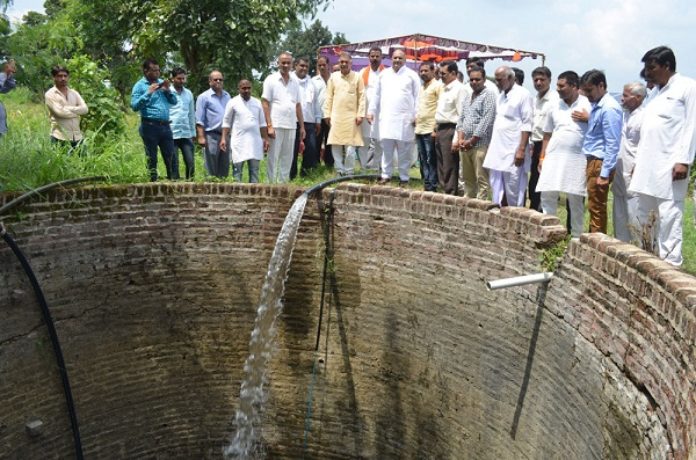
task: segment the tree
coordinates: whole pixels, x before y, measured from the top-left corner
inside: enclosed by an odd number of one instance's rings
[[[314,13],[317,8],[331,0],[156,0],[145,2],[138,0],[125,0],[118,2],[103,0],[66,0],[85,44],[85,49],[94,59],[108,59],[125,54],[130,61],[139,61],[149,56],[169,64],[182,63],[191,75],[189,81],[194,90],[200,90],[207,87],[207,74],[213,69],[220,69],[229,80],[235,81],[243,76],[250,76],[253,69],[266,68],[268,52],[294,18]]]
[[[321,46],[333,44],[348,43],[344,34],[340,33],[332,34],[332,32],[317,19],[307,28],[303,23],[298,22],[295,28],[291,29],[287,34],[285,38],[276,51],[276,55],[283,51],[291,51],[295,57],[307,56],[310,60],[309,67],[311,75],[315,75],[316,69],[317,50]]]

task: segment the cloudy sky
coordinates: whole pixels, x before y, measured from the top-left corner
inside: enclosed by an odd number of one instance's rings
[[[669,45],[676,53],[679,72],[696,79],[696,40],[693,27],[696,22],[696,2],[684,0],[663,0],[659,2],[648,0],[528,0],[524,1],[494,0],[473,2],[468,0],[334,0],[325,10],[318,13],[317,17],[334,32],[343,32],[350,41],[363,41],[411,34],[416,32],[461,40],[541,52],[547,55],[546,63],[555,75],[566,70],[574,70],[581,73],[592,68],[599,68],[606,72],[611,91],[619,91],[624,83],[636,80],[641,67],[640,59],[646,50],[659,45]],[[15,0],[15,5],[7,12],[11,17],[20,18],[28,10],[42,11],[43,0]],[[527,59],[517,65],[528,73],[541,62]],[[486,68],[491,74],[495,63]],[[527,80],[525,86],[532,87]]]

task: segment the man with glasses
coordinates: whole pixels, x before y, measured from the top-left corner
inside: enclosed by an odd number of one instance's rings
[[[222,132],[222,121],[225,111],[225,107],[231,98],[228,92],[223,90],[224,79],[221,72],[214,70],[209,74],[209,89],[198,96],[196,103],[197,140],[199,145],[204,148],[204,157],[206,169],[209,175],[222,178],[227,177],[229,173],[230,160],[228,154],[220,150],[220,143]]]

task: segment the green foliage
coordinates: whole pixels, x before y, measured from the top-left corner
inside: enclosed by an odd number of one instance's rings
[[[309,67],[311,76],[316,74],[316,65],[317,51],[320,46],[341,43],[348,43],[346,37],[341,33],[332,34],[332,32],[317,19],[308,27],[302,24],[298,21],[295,27],[288,32],[285,38],[276,51],[276,55],[283,51],[291,51],[295,57],[307,56],[310,60]]]
[[[544,272],[551,272],[555,271],[559,263],[564,256],[570,239],[569,237],[560,241],[559,242],[543,251],[540,257],[541,267]]]
[[[112,133],[121,134],[125,128],[124,115],[118,92],[113,88],[104,83],[108,80],[109,74],[105,69],[100,67],[87,56],[81,55],[69,59],[65,64],[70,72],[70,86],[79,92],[89,107],[89,111],[81,120],[81,129],[88,134],[93,133],[99,138]]]
[[[250,0],[243,2],[236,0],[157,0],[146,2],[138,0],[124,0],[120,2],[101,0],[65,0],[69,3],[66,9],[72,17],[88,54],[100,62],[113,59],[115,64],[123,63],[125,55],[130,62],[138,62],[151,56],[166,65],[182,64],[189,72],[189,84],[195,93],[207,88],[207,74],[213,69],[220,69],[229,81],[237,81],[242,77],[249,77],[254,69],[263,69],[267,67],[269,51],[293,18],[313,13],[317,7],[331,0]],[[175,58],[168,63],[164,57]],[[110,61],[109,68],[114,68]]]
[[[81,41],[74,33],[73,27],[67,15],[60,15],[53,20],[40,23],[24,23],[19,26],[16,32],[8,36],[6,46],[8,55],[16,57],[18,66],[16,77],[18,85],[29,88],[35,95],[35,100],[40,100],[45,92],[52,84],[50,69],[55,65],[63,62],[78,52],[81,47]]]

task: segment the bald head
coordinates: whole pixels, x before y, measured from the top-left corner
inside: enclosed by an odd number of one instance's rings
[[[508,92],[513,86],[515,82],[515,74],[513,69],[507,66],[501,66],[496,69],[495,73],[495,77],[496,83],[498,87],[501,92]]]
[[[403,50],[395,50],[392,55],[392,67],[395,72],[398,72],[405,62],[405,54]]]

